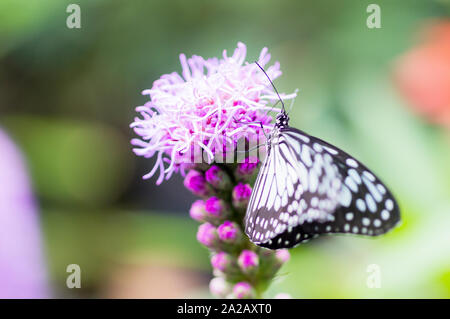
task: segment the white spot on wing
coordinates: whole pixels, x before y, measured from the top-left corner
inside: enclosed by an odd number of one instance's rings
[[[334,155],[337,155],[338,153],[337,151],[329,147],[325,146],[324,148],[330,153]]]
[[[378,202],[379,202],[382,200],[382,196],[378,190],[372,182],[365,176],[363,176],[362,180],[375,200]]]
[[[356,193],[358,191],[358,187],[354,180],[350,177],[348,175],[345,179],[345,183],[352,191]]]
[[[321,145],[317,143],[314,143],[313,147],[315,151],[320,152],[322,152],[323,149]]]
[[[312,161],[310,152],[310,148],[306,145],[305,144],[302,148],[301,153],[301,159],[305,165],[309,167],[310,166],[312,165]]]
[[[356,206],[360,211],[364,212],[366,209],[366,205],[364,201],[362,199],[358,198],[356,201]]]
[[[280,196],[276,196],[275,203],[274,202],[274,207],[275,211],[278,211],[280,209],[281,205],[281,201]]]
[[[349,158],[346,160],[346,164],[349,166],[356,168],[358,166],[357,162],[353,159],[352,158]]]
[[[348,175],[358,184],[362,183],[361,182],[361,178],[358,172],[354,169],[349,169],[348,171]]]
[[[368,209],[372,212],[376,212],[377,208],[377,206],[373,198],[370,194],[366,194],[365,198],[367,205]]]
[[[309,184],[310,182],[309,188],[309,192],[314,193],[317,189],[318,183],[319,183],[317,174],[316,173],[314,170],[310,170],[309,175]]]
[[[352,195],[348,188],[345,186],[343,186],[342,189],[342,191],[340,195],[340,204],[346,207],[347,207],[350,205],[352,197]]]
[[[364,171],[363,174],[368,177],[370,181],[374,182],[375,181],[375,177],[370,172],[366,171]]]
[[[385,203],[387,209],[390,211],[393,209],[394,205],[392,200],[391,199],[387,199]]]

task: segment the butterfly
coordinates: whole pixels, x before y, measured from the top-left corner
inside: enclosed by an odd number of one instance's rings
[[[391,192],[375,174],[359,161],[342,150],[322,140],[295,128],[289,126],[289,119],[280,96],[273,86],[282,104],[282,111],[277,115],[275,125],[267,140],[267,154],[260,169],[250,198],[245,217],[245,231],[250,240],[256,245],[272,249],[289,248],[308,241],[323,234],[344,233],[372,236],[384,234],[395,226],[400,220],[399,207]],[[261,70],[267,75],[260,65]]]

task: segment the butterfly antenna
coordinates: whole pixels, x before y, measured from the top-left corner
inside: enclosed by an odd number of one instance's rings
[[[282,105],[283,113],[286,113],[284,104],[283,100],[282,100],[280,95],[272,81],[262,66],[256,61],[255,60],[255,64],[260,68],[267,78],[271,84],[277,95]]]

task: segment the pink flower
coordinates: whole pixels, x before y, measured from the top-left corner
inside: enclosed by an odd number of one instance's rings
[[[207,183],[203,174],[195,170],[190,170],[186,176],[184,180],[184,186],[193,193],[199,196],[204,196],[208,194],[209,194],[209,187]]]
[[[270,110],[278,111],[270,106],[278,99],[270,83],[255,63],[245,63],[246,47],[243,43],[239,43],[231,57],[224,50],[222,59],[212,58],[208,60],[196,55],[188,59],[181,53],[182,76],[175,72],[164,75],[153,83],[152,88],[141,92],[150,97],[150,101],[135,109],[141,115],[130,125],[139,137],[132,140],[136,155],[148,158],[156,156],[156,164],[144,178],[150,178],[159,170],[158,184],[167,179],[176,171],[185,169],[187,165],[203,162],[203,152],[207,162],[211,163],[225,154],[234,151],[238,141],[244,138],[264,142],[264,136],[259,121],[268,133],[272,128],[272,118],[265,113]],[[265,69],[272,81],[282,74],[277,61],[274,65]],[[261,52],[257,62],[264,67],[271,59],[266,47]],[[281,96],[285,99],[295,98],[295,94]]]
[[[236,298],[241,299],[247,298],[251,298],[254,296],[254,292],[251,285],[247,282],[238,282],[233,288],[233,294],[234,294]]]
[[[218,235],[221,240],[228,243],[235,243],[240,237],[241,233],[239,227],[236,223],[230,221],[226,221],[218,227]]]
[[[239,256],[238,259],[238,264],[242,270],[244,272],[248,272],[258,267],[259,263],[259,259],[258,255],[254,252],[250,250],[243,250]]]
[[[205,203],[203,200],[196,200],[191,206],[189,213],[192,219],[199,221],[204,221],[206,216]]]
[[[232,259],[230,255],[224,252],[219,252],[211,257],[211,263],[212,267],[219,270],[223,272],[227,270],[232,264]]]
[[[198,227],[197,240],[210,251],[214,278],[210,283],[211,294],[222,297],[253,298],[260,295],[268,287],[282,263],[276,258],[274,251],[270,253],[258,248],[245,239],[243,214],[252,192],[249,182],[258,168],[259,160],[265,156],[265,136],[273,129],[272,118],[268,111],[279,112],[274,104],[279,98],[270,82],[281,74],[278,63],[265,68],[267,76],[259,66],[265,66],[270,59],[266,47],[262,50],[258,60],[259,64],[245,62],[246,50],[245,44],[239,43],[231,57],[224,51],[223,58],[204,59],[198,55],[188,59],[181,54],[182,74],[173,73],[164,75],[153,83],[152,88],[142,93],[150,97],[149,101],[135,110],[140,114],[131,125],[138,137],[132,140],[135,154],[146,158],[155,157],[156,165],[143,177],[148,179],[159,172],[158,184],[167,179],[175,172],[185,176],[184,184],[187,189],[202,198],[192,204],[189,213],[192,218],[203,223]],[[295,94],[280,96],[285,99],[295,98]]]
[[[213,247],[217,242],[218,238],[217,234],[217,230],[212,224],[208,223],[203,223],[205,224],[200,225],[198,229],[197,235],[197,239],[199,242],[207,247]]]
[[[0,161],[0,299],[19,298],[48,298],[51,294],[49,288],[42,244],[42,236],[40,227],[38,207],[32,191],[31,185],[24,159],[20,151],[5,132],[0,128],[0,148],[1,152]]]
[[[396,86],[414,110],[425,118],[430,121],[450,128],[450,19],[434,21],[421,30],[423,35],[420,43],[401,56],[396,62],[394,70],[394,78]]]

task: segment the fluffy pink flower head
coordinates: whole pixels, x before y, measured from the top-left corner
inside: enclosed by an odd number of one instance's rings
[[[259,259],[258,255],[254,252],[250,250],[243,250],[239,256],[238,259],[238,264],[244,273],[252,270],[259,266]]]
[[[197,55],[187,59],[184,54],[180,54],[182,76],[175,72],[164,75],[153,83],[152,89],[142,91],[144,95],[149,95],[150,101],[135,109],[141,115],[135,119],[131,126],[139,137],[132,140],[135,154],[148,158],[156,156],[156,164],[144,178],[150,178],[159,170],[158,184],[167,179],[176,171],[194,163],[206,162],[210,163],[230,152],[234,152],[237,142],[243,138],[264,141],[264,137],[259,121],[268,133],[272,128],[272,118],[266,112],[272,109],[271,105],[278,99],[269,81],[255,63],[246,63],[246,45],[239,43],[231,57],[224,50],[222,59],[215,58],[205,59]],[[274,65],[266,68],[267,75],[273,80],[282,75],[277,61]],[[264,67],[270,60],[268,49],[263,48],[257,62]],[[295,94],[282,95],[283,99],[295,98]]]

